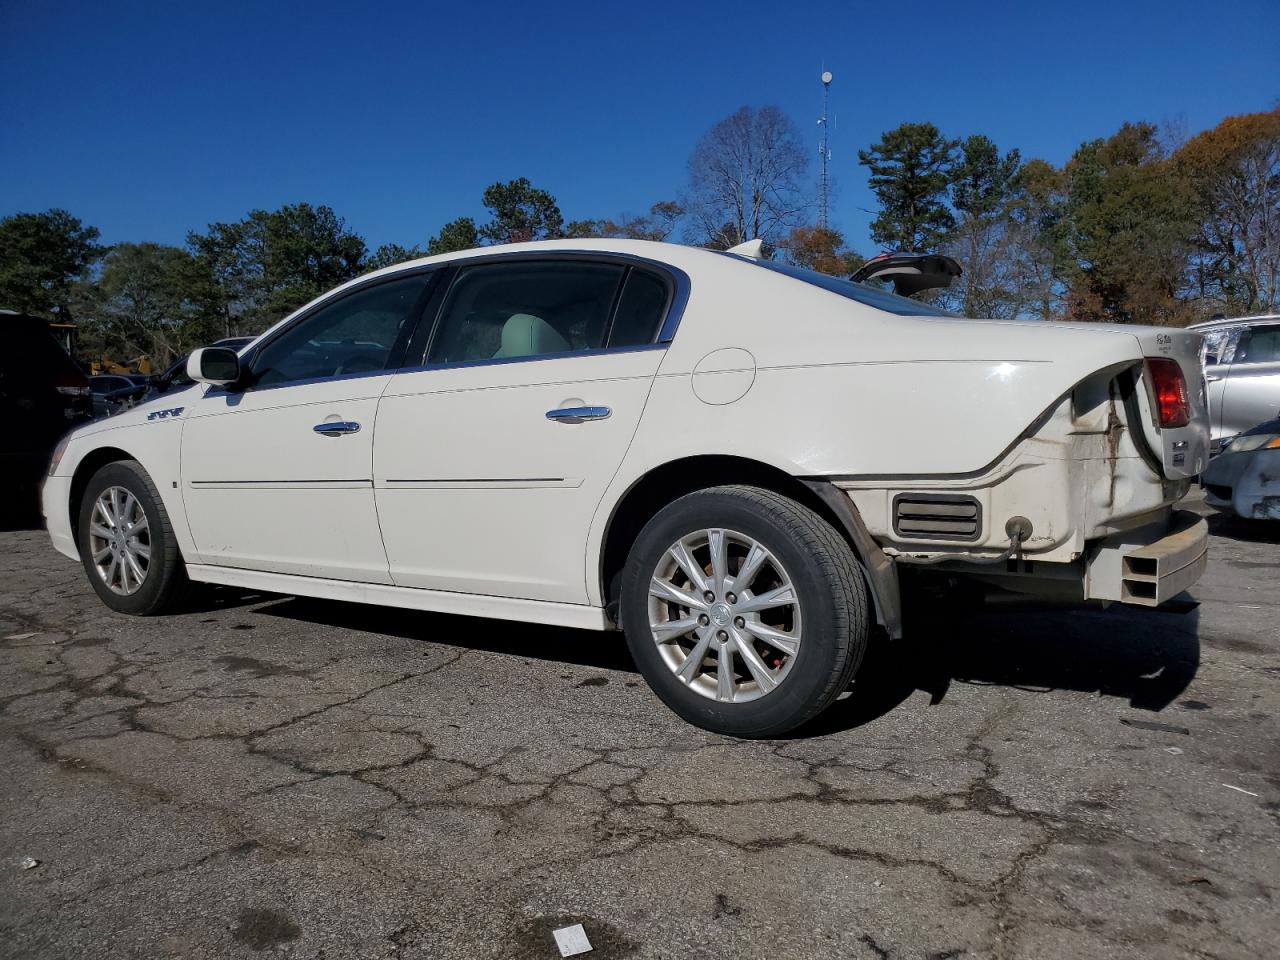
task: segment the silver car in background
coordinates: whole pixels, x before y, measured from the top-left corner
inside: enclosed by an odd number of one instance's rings
[[[1202,356],[1207,384],[1211,423],[1211,451],[1218,452],[1228,440],[1280,415],[1280,314],[1262,316],[1214,320],[1191,325],[1188,329],[1202,333],[1205,341]]]

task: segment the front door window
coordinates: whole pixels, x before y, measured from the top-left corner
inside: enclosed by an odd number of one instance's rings
[[[420,274],[377,285],[348,295],[290,327],[258,352],[251,365],[252,386],[271,386],[386,370],[395,362],[397,349],[406,335],[417,305],[429,281],[429,275]]]

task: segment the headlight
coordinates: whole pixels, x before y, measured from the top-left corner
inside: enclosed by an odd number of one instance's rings
[[[1234,438],[1226,450],[1233,453],[1246,452],[1261,449],[1280,449],[1280,434],[1255,434],[1257,435],[1239,436]]]
[[[53,476],[70,442],[70,433],[62,437],[56,445],[52,453],[48,470],[48,476]]]

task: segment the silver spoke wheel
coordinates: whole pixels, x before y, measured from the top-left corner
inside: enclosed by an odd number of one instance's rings
[[[723,702],[746,702],[765,696],[783,683],[799,652],[802,634],[801,605],[790,577],[776,556],[756,540],[733,530],[714,528],[694,532],[672,544],[659,561],[650,580],[648,614],[651,634],[665,663],[680,681],[699,694]]]
[[[90,522],[89,541],[93,564],[106,586],[114,593],[124,596],[131,595],[143,586],[150,568],[152,550],[148,520],[141,502],[125,487],[113,486],[104,490],[95,501]]]

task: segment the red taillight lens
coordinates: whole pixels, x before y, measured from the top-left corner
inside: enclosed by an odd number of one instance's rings
[[[1163,428],[1181,427],[1187,425],[1191,419],[1186,380],[1177,361],[1166,358],[1145,358],[1156,402],[1159,425]]]

